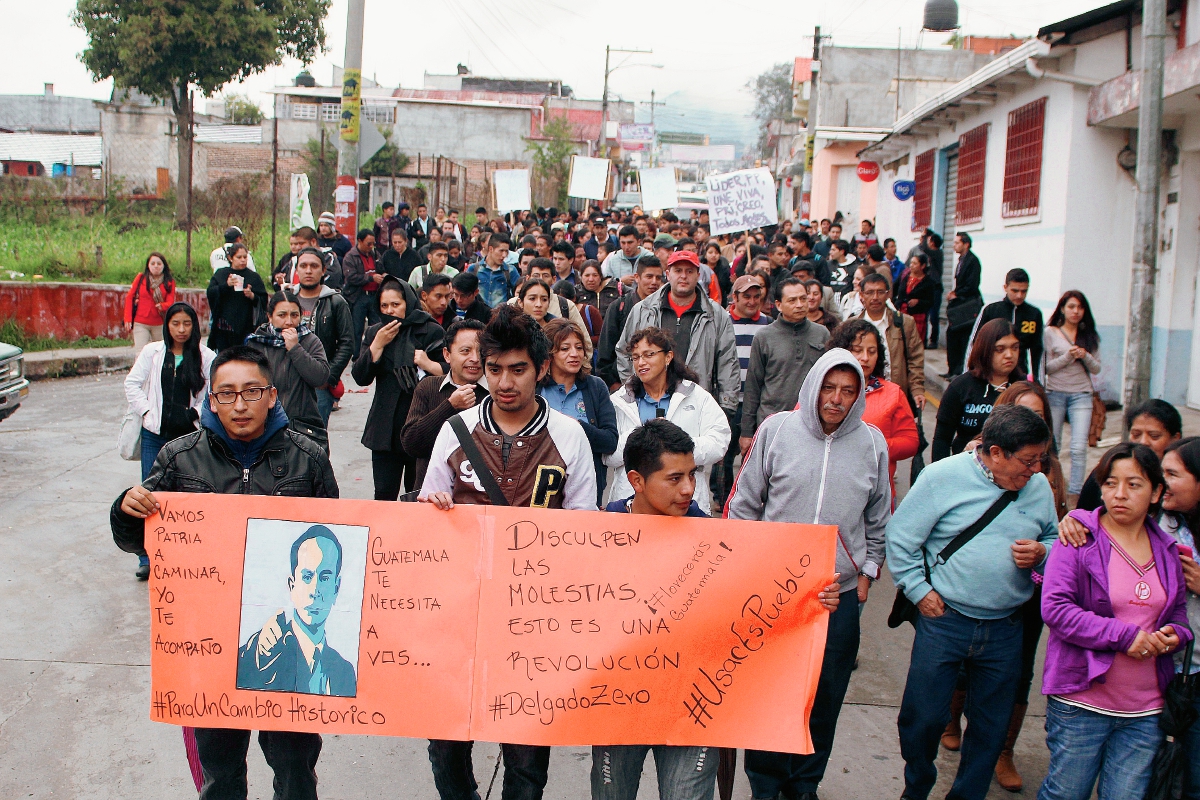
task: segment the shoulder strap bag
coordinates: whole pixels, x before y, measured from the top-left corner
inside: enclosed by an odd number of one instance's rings
[[[487,466],[478,448],[460,415],[456,415],[450,418],[449,423],[457,438],[475,473],[489,498],[491,505],[500,506],[506,506],[510,505],[491,471]]]
[[[937,565],[945,564],[953,555],[987,527],[1018,495],[1018,491],[1008,490],[1001,494],[976,522],[960,533],[939,552],[935,561]],[[906,621],[915,625],[920,613],[916,606],[904,593],[901,588],[897,587],[893,607],[889,615],[887,622],[889,628],[896,628]],[[931,579],[930,568],[927,561],[924,565],[925,578],[928,583]],[[923,561],[925,555],[922,548]]]

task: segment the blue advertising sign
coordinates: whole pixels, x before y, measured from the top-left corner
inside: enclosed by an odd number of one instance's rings
[[[894,195],[898,200],[905,201],[911,199],[915,192],[915,182],[911,180],[896,180],[891,187]]]

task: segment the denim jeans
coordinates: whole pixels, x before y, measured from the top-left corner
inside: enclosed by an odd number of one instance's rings
[[[838,718],[858,653],[860,638],[860,615],[856,589],[841,593],[837,610],[830,614],[824,655],[809,726],[814,750],[813,754],[807,755],[751,750],[745,751],[745,770],[755,799],[773,798],[782,793],[785,798],[795,798],[807,792],[816,792],[822,779],[832,750]]]
[[[926,800],[938,777],[935,763],[941,736],[950,717],[950,704],[959,671],[965,664],[967,677],[966,717],[970,720],[963,737],[959,769],[948,798],[952,800],[982,800],[988,793],[993,771],[1007,736],[1021,664],[1023,627],[1020,611],[1000,620],[975,620],[948,608],[940,618],[919,616],[898,723],[901,753],[906,763],[904,796],[917,800]]]
[[[252,732],[245,730],[195,728],[197,750],[203,774],[203,783],[198,800],[246,800],[248,791],[246,757]],[[268,764],[274,772],[274,800],[317,800],[317,779],[315,768],[323,744],[319,734],[271,731],[260,731],[259,743]]]
[[[1099,778],[1098,800],[1144,797],[1148,787],[1153,759],[1164,736],[1158,724],[1158,715],[1130,718],[1111,716],[1070,705],[1050,696],[1047,701],[1046,732],[1050,758],[1048,773],[1038,793],[1038,800],[1088,800]]]
[[[1197,720],[1189,729],[1184,740],[1190,768],[1187,785],[1184,793],[1185,800],[1200,800],[1200,716]],[[1200,715],[1200,697],[1193,701],[1196,709]]]
[[[591,800],[636,800],[646,755],[653,749],[657,776],[660,800],[712,800],[720,758],[718,748],[690,746],[644,745],[615,745],[611,746],[592,746]]]
[[[1061,451],[1063,421],[1069,422],[1071,427],[1070,453],[1071,457],[1071,471],[1067,493],[1078,494],[1085,479],[1089,432],[1093,405],[1092,392],[1081,392],[1071,393],[1047,391],[1052,418],[1054,440]]]
[[[474,777],[471,756],[473,742],[430,740],[428,750],[435,784],[441,800],[479,800],[478,787]],[[548,777],[550,747],[502,744],[502,758],[504,765],[504,774],[501,800],[541,800]]]
[[[143,427],[141,439],[141,478],[144,482],[148,477],[159,452],[169,440],[144,428]]]
[[[351,305],[351,312],[354,334],[354,359],[358,358],[365,330],[370,318],[373,298],[364,292]]]
[[[325,428],[328,430],[329,419],[331,415],[335,400],[331,392],[326,388],[318,388],[316,391],[318,410]]]

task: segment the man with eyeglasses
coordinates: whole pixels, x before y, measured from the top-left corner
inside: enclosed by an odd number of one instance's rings
[[[276,495],[284,486],[289,496],[338,498],[340,492],[330,463],[323,449],[314,440],[288,428],[288,420],[271,380],[269,363],[263,354],[243,345],[225,349],[212,362],[209,394],[201,413],[201,429],[168,443],[162,448],[147,480],[119,494],[110,511],[110,523],[116,545],[126,552],[144,552],[144,520],[161,509],[156,492],[212,492],[224,494]],[[247,797],[246,760],[251,731],[210,728],[184,729],[185,739],[193,735],[204,780],[203,797]],[[320,734],[263,730],[259,735],[260,746],[275,775],[276,796],[290,800],[317,798],[315,766],[322,746]]]
[[[1043,562],[1058,532],[1053,495],[1045,475],[1039,472],[1050,432],[1040,415],[1020,405],[996,406],[983,426],[981,446],[926,466],[885,529],[887,562],[896,584],[918,609],[910,666],[898,721],[902,755],[906,763],[903,797],[925,800],[936,782],[939,741],[951,716],[951,699],[961,667],[967,667],[966,725],[957,776],[948,796],[980,800],[988,793],[992,775],[1008,733],[1021,666],[1023,626],[1022,607],[1035,591],[1030,570]],[[947,556],[947,546],[969,528],[976,528],[983,524],[974,537]]]
[[[881,355],[885,360],[885,368],[890,380],[900,386],[917,410],[923,409],[926,401],[924,389],[924,345],[913,318],[888,306],[890,288],[886,279],[881,274],[872,273],[863,278],[859,291],[863,306],[863,312],[852,319],[863,318],[870,322],[878,329],[887,347]]]

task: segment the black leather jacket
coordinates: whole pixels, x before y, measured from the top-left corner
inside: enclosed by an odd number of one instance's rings
[[[251,468],[244,469],[224,442],[205,428],[169,442],[160,452],[149,476],[142,485],[151,492],[181,492],[339,498],[339,490],[332,467],[326,454],[315,441],[286,427],[272,436]],[[122,492],[111,505],[110,520],[114,540],[119,548],[128,552],[138,553],[144,550],[144,521],[123,512],[120,506],[127,492]]]

